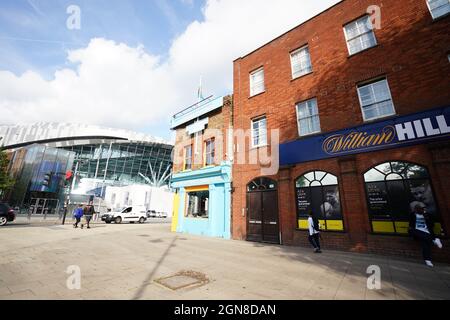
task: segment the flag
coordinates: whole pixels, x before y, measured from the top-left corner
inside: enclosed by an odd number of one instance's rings
[[[200,81],[198,91],[198,101],[200,101],[204,100],[204,99],[202,91],[202,77],[200,77]]]

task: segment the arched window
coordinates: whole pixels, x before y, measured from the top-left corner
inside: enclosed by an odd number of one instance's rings
[[[414,207],[419,203],[424,204],[428,212],[434,215],[438,222],[438,212],[430,181],[428,170],[424,167],[411,163],[395,161],[391,161],[379,165],[366,172],[364,176],[368,206],[369,216],[374,234],[375,233],[408,234],[409,222],[410,215]],[[441,232],[441,226],[437,222],[435,230],[440,234]]]
[[[255,179],[247,185],[247,192],[251,192],[266,191],[275,190],[277,189],[277,185],[275,181],[271,179],[265,177],[261,177]]]
[[[298,226],[299,229],[308,229],[307,219],[310,212],[319,219],[322,229],[330,231],[343,231],[344,227],[341,207],[339,190],[337,177],[329,173],[321,171],[312,171],[300,177],[296,180],[296,199]]]

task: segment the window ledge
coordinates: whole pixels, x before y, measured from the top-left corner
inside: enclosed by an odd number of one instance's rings
[[[344,229],[343,231],[335,230],[322,230],[319,232],[324,233],[334,233],[343,234],[347,234],[347,233]],[[305,232],[309,232],[309,230],[305,229],[303,229],[295,228],[295,231]]]
[[[267,92],[265,90],[261,92],[250,96],[249,95],[248,99],[252,99],[253,98],[261,95]]]
[[[255,150],[265,148],[270,146],[269,144],[265,144],[263,145],[253,146],[249,149],[251,150]]]
[[[376,48],[380,46],[381,45],[377,44],[369,48],[364,49],[355,53],[351,54],[348,57],[347,55],[347,59],[351,59],[353,57],[370,50]]]
[[[291,79],[290,81],[293,82],[297,80],[312,74],[315,72],[313,71],[303,74]]]
[[[399,115],[396,113],[393,114],[384,116],[379,116],[381,117],[374,118],[367,120],[363,120],[364,124],[368,124],[376,122],[380,120],[385,120],[396,117]]]
[[[397,237],[401,237],[406,238],[411,236],[409,234],[393,233],[387,233],[375,232],[371,231],[373,232],[368,233],[369,235],[374,236],[386,236]]]
[[[318,136],[322,134],[322,131],[317,131],[319,132],[315,132],[308,134],[300,135],[299,133],[298,137],[298,141],[300,139],[313,137],[314,136]]]
[[[441,20],[446,18],[450,16],[450,12],[448,13],[447,13],[439,17],[435,18],[432,17],[432,23],[439,22]]]

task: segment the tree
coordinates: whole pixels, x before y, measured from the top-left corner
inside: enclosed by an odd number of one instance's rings
[[[0,150],[0,200],[6,192],[13,187],[14,183],[14,179],[11,178],[8,173],[8,168],[9,160],[7,155],[6,152],[1,149]]]

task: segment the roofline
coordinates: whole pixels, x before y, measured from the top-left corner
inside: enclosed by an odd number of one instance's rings
[[[303,22],[271,40],[264,44],[258,47],[252,51],[244,55],[233,60],[233,63],[237,61],[245,58],[265,47],[275,41],[281,38],[291,32],[307,23],[323,14],[337,6],[344,2],[346,0],[341,0],[335,4]]]
[[[8,150],[20,148],[25,147],[36,144],[44,144],[60,142],[67,141],[90,140],[112,140],[117,142],[115,143],[123,143],[127,142],[134,143],[139,142],[153,144],[171,146],[170,144],[153,141],[152,142],[148,141],[137,141],[131,140],[124,138],[108,136],[80,136],[76,137],[70,137],[56,138],[41,140],[30,141],[12,145],[7,145],[0,147],[1,150]]]

